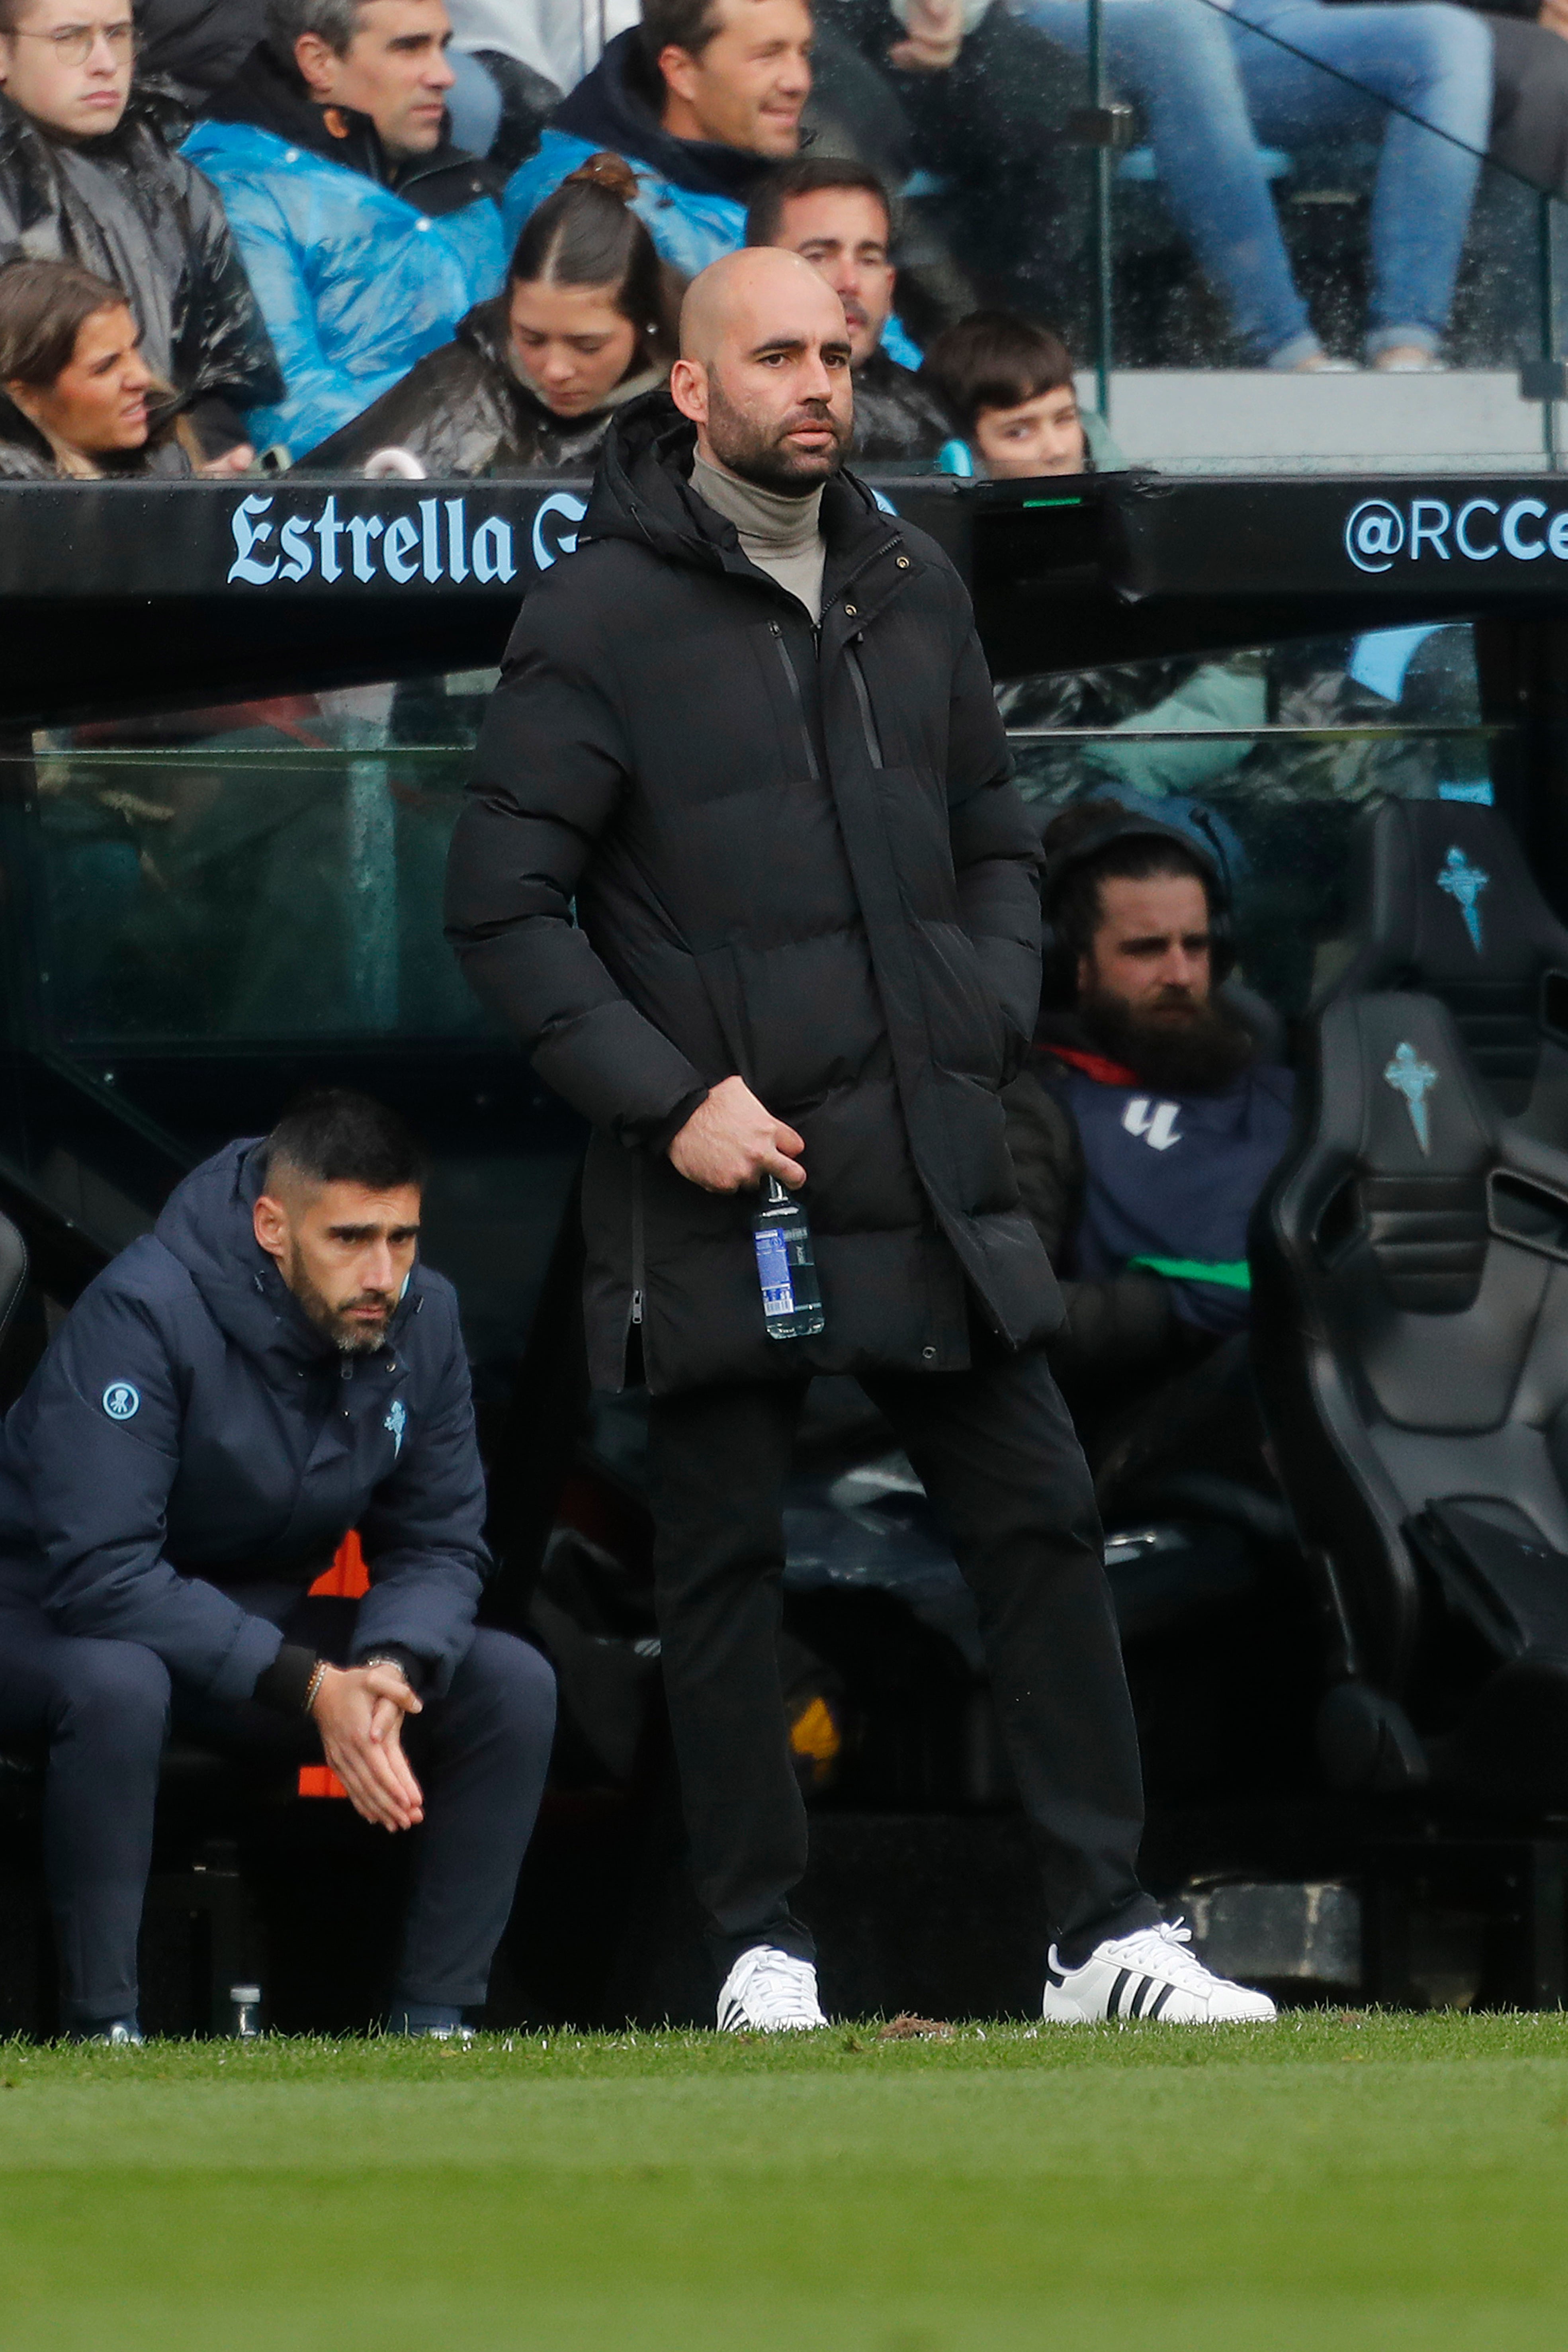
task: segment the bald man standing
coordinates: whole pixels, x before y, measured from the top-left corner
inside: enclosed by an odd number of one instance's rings
[[[721,2028],[770,2031],[821,2026],[811,1937],[790,1906],[807,1859],[806,1819],[789,1750],[776,1646],[783,1560],[782,1495],[798,1415],[813,1373],[852,1373],[899,1433],[977,1595],[999,1716],[1024,1804],[1038,1830],[1055,1940],[1045,1966],[1044,2013],[1074,2022],[1133,2008],[1175,2020],[1272,2014],[1268,2003],[1205,1972],[1139,1885],[1140,1768],[1089,1476],[1040,1348],[1062,1311],[1048,1262],[1018,1194],[998,1098],[1031,1037],[1040,984],[1036,836],[1009,782],[1009,755],[964,588],[941,551],[841,470],[852,424],[849,336],[839,299],[799,256],[753,248],[714,264],[689,289],[670,394],[627,407],[608,439],[577,553],[529,590],[486,723],[448,877],[449,929],[474,987],[522,1033],[538,1073],[593,1124],[583,1189],[590,1369],[605,1390],[646,1378],[663,1664],[695,1880],[717,1965]],[[772,1175],[809,1210],[824,1313],[815,1336],[769,1337],[752,1232],[759,1182]]]

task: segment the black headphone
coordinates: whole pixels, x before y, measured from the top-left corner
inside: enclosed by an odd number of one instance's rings
[[[1112,846],[1124,842],[1145,841],[1176,848],[1199,869],[1209,903],[1210,971],[1216,987],[1234,971],[1236,957],[1230,872],[1223,844],[1207,814],[1195,809],[1192,819],[1207,838],[1202,844],[1174,824],[1130,814],[1099,826],[1064,846],[1049,859],[1041,883],[1042,1001],[1048,1007],[1070,1004],[1077,994],[1079,950],[1061,932],[1055,918],[1067,885],[1073,876]]]

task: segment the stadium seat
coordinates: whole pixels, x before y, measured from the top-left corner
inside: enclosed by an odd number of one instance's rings
[[[1448,1008],[1479,1078],[1499,1110],[1552,1142],[1568,1147],[1568,933],[1542,898],[1508,824],[1489,806],[1436,801],[1388,800],[1358,827],[1353,842],[1350,934],[1357,943],[1351,961],[1326,992],[1334,1003],[1377,990],[1416,990],[1435,996]]]
[[[1542,1810],[1568,1802],[1568,1156],[1502,1118],[1476,1076],[1452,1014],[1432,996],[1389,992],[1344,998],[1323,1012],[1301,1128],[1254,1222],[1255,1360],[1264,1412],[1282,1483],[1340,1626],[1340,1678],[1320,1716],[1320,1752],[1340,1787],[1407,1788],[1425,1780]],[[1491,845],[1469,836],[1458,845],[1507,871]]]

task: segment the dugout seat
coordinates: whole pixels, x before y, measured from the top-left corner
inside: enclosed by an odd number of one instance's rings
[[[1455,1016],[1432,996],[1391,992],[1344,998],[1322,1013],[1298,1134],[1254,1220],[1255,1365],[1281,1482],[1339,1625],[1338,1676],[1320,1718],[1320,1750],[1340,1787],[1406,1788],[1426,1780],[1547,1810],[1568,1804],[1568,1156],[1500,1118],[1463,1049]]]
[[[1500,1111],[1568,1148],[1568,932],[1542,898],[1507,822],[1490,807],[1458,802],[1388,800],[1362,822],[1353,837],[1349,929],[1355,952],[1323,996],[1334,1003],[1375,991],[1417,991],[1437,998],[1448,1008],[1484,1087]]]

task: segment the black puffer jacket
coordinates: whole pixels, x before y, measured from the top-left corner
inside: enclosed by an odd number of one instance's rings
[[[1039,1342],[1061,1315],[1045,1253],[1019,1202],[998,1095],[1027,1047],[1039,991],[1038,842],[1009,781],[1006,748],[966,594],[946,559],[925,536],[883,514],[852,478],[830,484],[821,501],[827,556],[820,642],[805,607],[747,562],[734,530],[690,489],[691,426],[663,427],[660,401],[630,409],[611,433],[578,552],[528,592],[480,740],[472,799],[457,828],[448,882],[448,926],[474,986],[521,1032],[541,1076],[596,1126],[584,1182],[590,1354],[595,1383],[618,1388],[638,1307],[648,1380],[658,1393],[720,1381],[873,1368],[956,1369],[969,1361],[968,1303],[1013,1348]],[[816,1341],[779,1343],[766,1338],[750,1230],[756,1197],[708,1195],[675,1174],[666,1146],[711,1085],[736,1072],[801,1134],[827,1327]]]
[[[859,462],[870,464],[934,458],[957,432],[929,385],[879,348],[853,373],[854,429],[851,454]]]
[[[120,285],[131,298],[148,362],[193,408],[212,398],[240,411],[280,400],[283,387],[275,354],[215,189],[174,150],[190,121],[170,98],[135,89],[117,130],[97,140],[54,140],[10,101],[0,96],[0,258],[71,259]]]
[[[319,446],[304,462],[310,470],[355,471],[375,452],[392,446],[406,449],[433,475],[503,477],[541,470],[569,474],[592,471],[610,425],[620,408],[653,388],[657,379],[649,372],[620,388],[601,408],[569,419],[557,416],[527,388],[510,364],[505,296],[476,305],[460,322],[455,340],[419,361],[406,377],[350,423]]]

